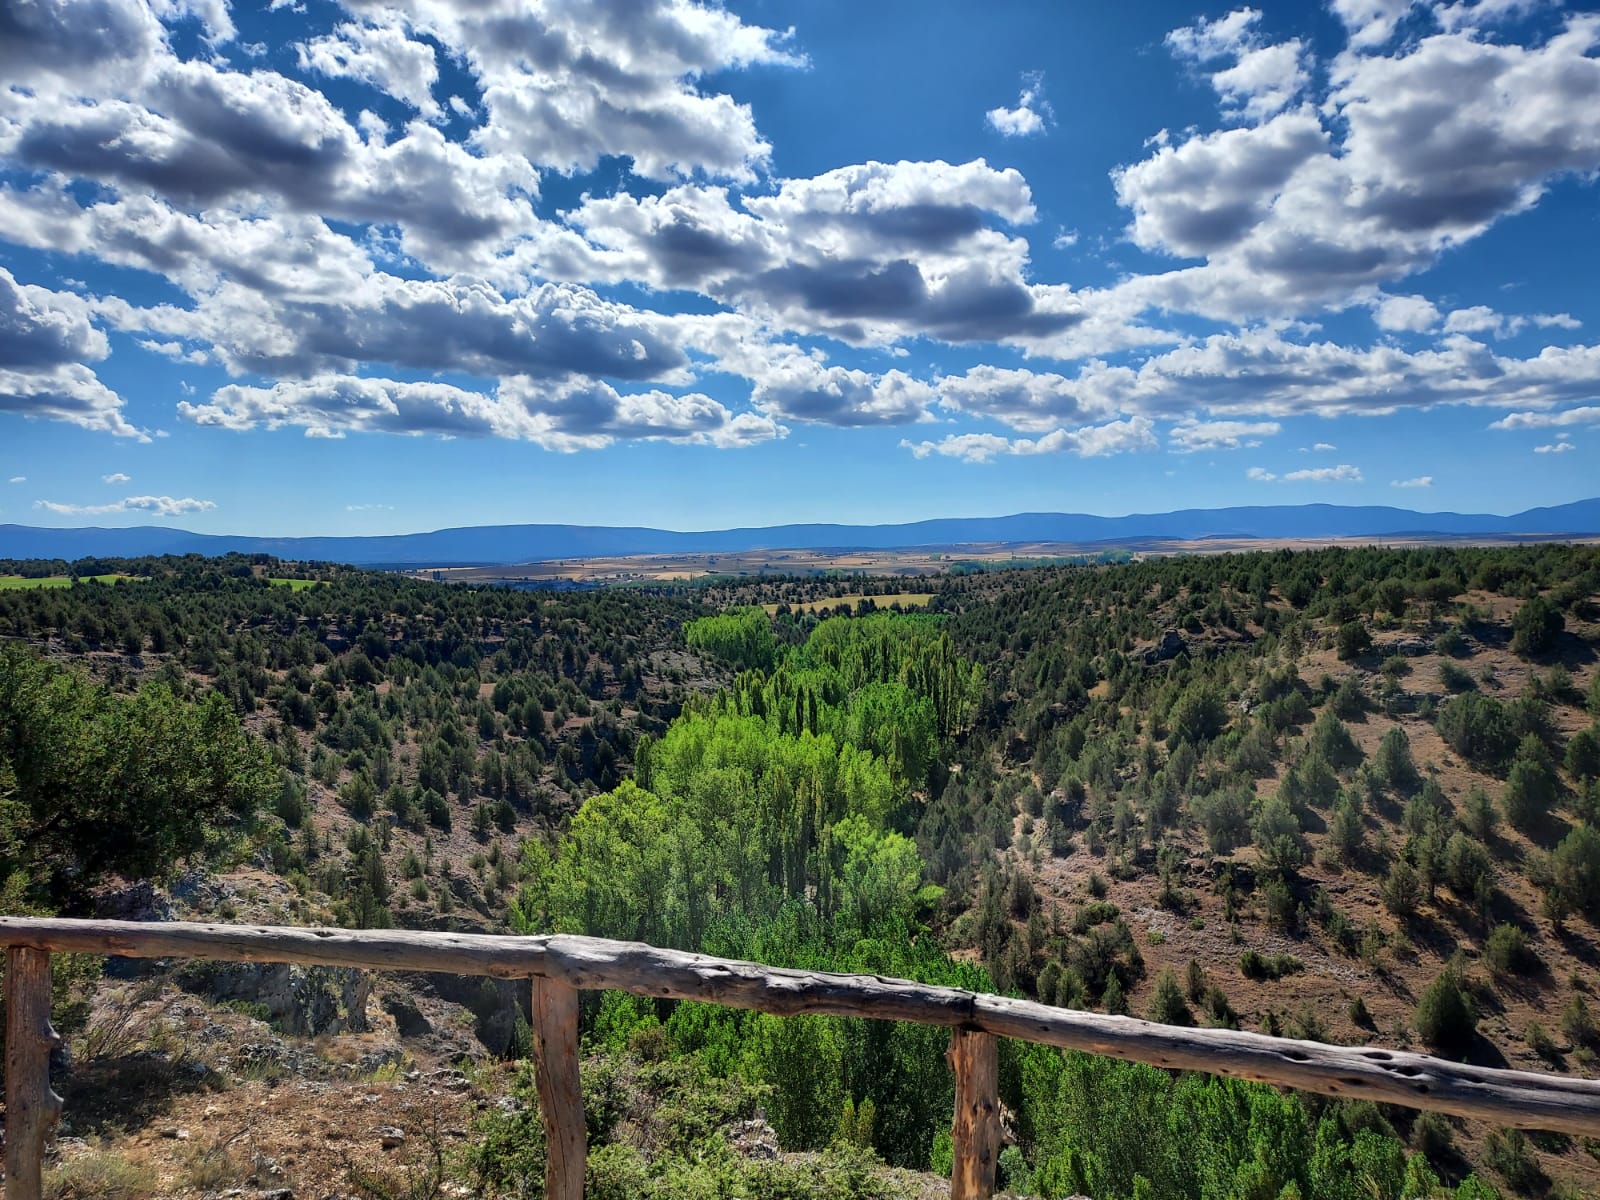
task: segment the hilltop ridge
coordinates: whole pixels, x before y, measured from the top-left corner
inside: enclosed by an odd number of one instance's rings
[[[727,553],[763,549],[892,549],[977,543],[1098,542],[1133,539],[1294,538],[1409,536],[1567,536],[1600,534],[1600,497],[1506,515],[1420,512],[1391,506],[1295,505],[1249,506],[1110,516],[1080,513],[1023,513],[994,517],[958,517],[879,525],[808,523],[698,531],[676,531],[649,527],[528,524],[461,527],[398,535],[281,537],[205,534],[160,526],[55,528],[0,523],[0,557],[72,559],[89,556],[254,553],[364,565],[495,565],[567,558],[677,553]]]

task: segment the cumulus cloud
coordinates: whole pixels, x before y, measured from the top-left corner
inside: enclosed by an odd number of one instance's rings
[[[1383,296],[1373,307],[1374,321],[1382,330],[1394,332],[1425,332],[1434,328],[1439,322],[1440,314],[1436,305],[1423,297],[1415,295]]]
[[[22,475],[11,476],[8,482],[12,484],[19,484],[27,482],[27,477]]]
[[[1350,53],[1335,60],[1325,102],[1285,107],[1254,126],[1191,134],[1116,173],[1117,196],[1132,214],[1132,239],[1147,251],[1203,260],[1203,264],[1128,282],[1146,303],[1228,319],[1346,305],[1371,295],[1378,286],[1424,269],[1449,247],[1474,239],[1500,219],[1533,207],[1556,178],[1600,169],[1600,126],[1585,117],[1600,94],[1600,15],[1573,15],[1562,30],[1539,44],[1521,45],[1489,37],[1470,24],[1403,43],[1392,54]],[[1406,6],[1359,3],[1343,6],[1353,45],[1381,46]],[[1233,43],[1220,34],[1195,38],[1198,53]],[[1253,21],[1238,22],[1228,28],[1235,43]]]
[[[85,505],[38,500],[34,504],[35,508],[60,515],[77,516],[94,516],[125,513],[149,513],[157,516],[172,517],[212,510],[217,507],[213,501],[193,498],[176,498],[168,496],[135,496],[111,503]]]
[[[440,110],[431,93],[439,74],[433,46],[410,38],[402,23],[378,20],[361,23],[342,23],[331,33],[297,46],[300,69],[329,77],[345,77],[365,83],[402,102],[431,120],[438,117]]]
[[[552,234],[540,244],[540,269],[556,276],[604,283],[633,278],[662,289],[694,289],[788,331],[827,334],[847,342],[880,344],[919,334],[957,343],[1050,337],[1085,319],[1080,301],[1028,282],[1028,243],[994,226],[1031,224],[1036,215],[1029,187],[1020,172],[976,160],[959,165],[941,161],[855,164],[809,178],[783,180],[772,195],[736,198],[723,186],[682,185],[657,196],[588,197],[567,218],[585,237]]]
[[[1535,446],[1534,452],[1540,454],[1560,454],[1570,452],[1576,449],[1575,443],[1563,440],[1554,443]]]
[[[529,441],[548,449],[566,452],[601,448],[619,440],[654,440],[736,447],[783,437],[787,430],[769,416],[752,413],[734,414],[719,402],[700,394],[675,395],[659,391],[623,394],[600,380],[554,385],[525,377],[505,379],[493,395],[432,381],[416,382],[324,374],[307,380],[282,381],[269,388],[229,385],[217,389],[206,404],[179,403],[179,415],[198,424],[235,430],[301,428],[308,437],[339,438],[355,432],[445,437],[488,437]]]
[[[1261,482],[1307,482],[1312,483],[1363,482],[1363,475],[1357,467],[1345,463],[1334,467],[1301,469],[1288,472],[1281,475],[1260,467],[1249,468],[1246,473],[1247,478]]]
[[[1307,52],[1299,38],[1279,43],[1264,43],[1254,29],[1262,16],[1258,10],[1244,8],[1213,20],[1204,20],[1170,32],[1166,44],[1177,56],[1201,64],[1224,60],[1229,64],[1212,72],[1209,79],[1226,108],[1254,121],[1267,118],[1287,107],[1305,88],[1310,80],[1305,67]]]
[[[109,485],[125,484],[131,482],[131,476],[121,472],[115,472],[102,476],[102,482]]]
[[[567,173],[591,170],[606,155],[628,156],[637,173],[659,180],[698,172],[750,181],[770,156],[770,145],[758,134],[751,109],[723,93],[702,89],[697,82],[725,70],[803,64],[788,32],[751,25],[721,7],[680,0],[642,6],[627,0],[581,0],[559,5],[529,6],[521,0],[490,0],[463,6],[454,0],[356,0],[358,8],[402,13],[415,31],[434,37],[461,58],[477,79],[487,120],[474,134],[474,143],[484,151],[514,153]]]
[[[1423,475],[1407,479],[1391,481],[1391,487],[1408,489],[1421,488],[1432,488],[1434,481],[1434,477],[1430,475]]]
[[[1044,95],[1043,73],[1035,72],[1024,75],[1022,90],[1015,108],[997,107],[986,112],[986,123],[1004,137],[1026,137],[1043,132],[1054,120],[1053,111]]]
[[[1565,313],[1551,314],[1506,315],[1486,306],[1478,305],[1467,308],[1454,310],[1445,318],[1445,332],[1475,334],[1486,333],[1498,338],[1515,335],[1530,325],[1545,328],[1575,329],[1581,327],[1581,322]]]
[[[995,434],[979,433],[949,435],[938,441],[901,441],[900,446],[920,460],[935,454],[980,463],[1002,456],[1027,456],[1068,452],[1084,457],[1099,457],[1157,448],[1153,424],[1147,417],[1132,418],[1074,430],[1058,429],[1040,437],[1009,439]]]
[[[1191,418],[1180,422],[1169,431],[1169,440],[1176,452],[1187,453],[1232,450],[1260,445],[1263,438],[1274,436],[1281,431],[1280,423],[1273,421],[1260,422],[1218,421],[1201,422]]]
[[[1546,412],[1528,411],[1511,413],[1491,424],[1489,428],[1499,430],[1543,429],[1600,424],[1600,406],[1583,406],[1562,411]]]
[[[795,360],[758,381],[752,396],[753,403],[776,418],[847,427],[898,425],[925,419],[935,389],[897,369],[878,375],[838,366],[824,367],[810,360]]]

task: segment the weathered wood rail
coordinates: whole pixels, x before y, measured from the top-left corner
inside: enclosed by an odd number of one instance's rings
[[[578,992],[615,989],[644,996],[701,1001],[781,1015],[816,1014],[908,1021],[952,1028],[949,1060],[956,1076],[952,1200],[978,1200],[993,1193],[1000,1139],[996,1038],[1006,1037],[1135,1061],[1449,1113],[1510,1126],[1600,1137],[1600,1081],[1460,1064],[1410,1052],[1334,1046],[1236,1031],[1182,1028],[875,976],[799,971],[602,939],[562,935],[510,936],[180,923],[149,923],[0,917],[0,944],[7,946],[5,1173],[9,1200],[39,1200],[43,1150],[61,1105],[49,1087],[48,1058],[57,1036],[48,1024],[51,952],[304,964],[481,975],[530,981],[536,1079],[549,1145],[545,1194],[553,1200],[582,1200],[587,1152],[578,1072]]]

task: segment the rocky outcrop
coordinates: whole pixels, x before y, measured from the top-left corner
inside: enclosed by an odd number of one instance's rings
[[[350,968],[308,967],[287,964],[191,962],[178,973],[178,983],[187,990],[215,1002],[234,1002],[261,1006],[272,1023],[285,1033],[296,1036],[316,1036],[346,1032],[365,1032],[369,1027],[366,1011],[371,985],[368,973]]]

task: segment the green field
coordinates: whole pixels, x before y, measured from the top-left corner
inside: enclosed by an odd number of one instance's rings
[[[887,609],[897,603],[902,609],[925,608],[933,598],[934,593],[904,593],[877,594],[870,597],[879,609]],[[815,612],[830,611],[842,604],[854,608],[861,600],[870,598],[861,594],[850,594],[841,596],[791,603],[790,610],[796,612]],[[770,617],[775,614],[780,606],[774,602],[762,605]]]
[[[321,585],[326,581],[294,578],[271,577],[267,581],[274,586],[286,586],[297,592]]]
[[[0,590],[16,590],[46,588],[65,588],[71,586],[73,579],[63,576],[54,576],[33,578],[14,575],[0,575]],[[108,574],[104,575],[80,577],[85,580],[92,580],[103,583],[115,583],[121,580],[133,578],[125,575]]]

